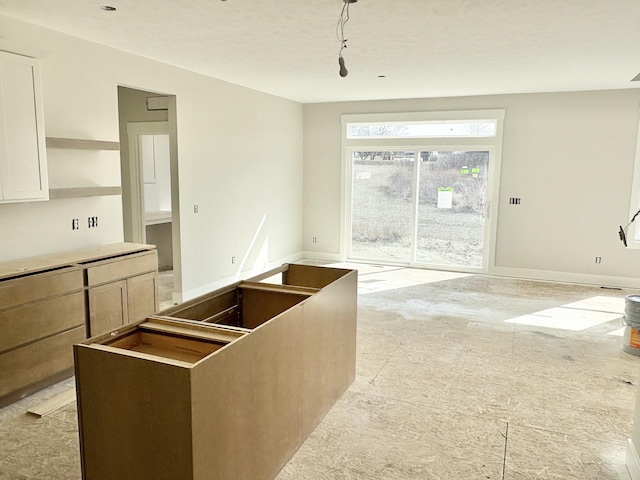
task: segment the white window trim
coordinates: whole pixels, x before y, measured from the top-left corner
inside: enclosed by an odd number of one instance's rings
[[[631,188],[631,193],[628,218],[624,220],[623,228],[640,209],[640,124],[639,122],[636,143],[634,165]],[[640,235],[640,215],[629,227],[626,237],[627,241],[627,247],[633,249],[640,249]],[[640,117],[640,110],[639,112],[639,119]]]
[[[495,263],[499,190],[505,109],[500,109],[486,110],[440,111],[423,112],[360,114],[346,114],[341,116],[342,134],[340,246],[340,255],[343,261],[348,259],[349,253],[348,248],[351,229],[349,224],[351,203],[351,154],[354,150],[381,149],[385,150],[412,149],[419,147],[437,147],[443,150],[454,150],[460,147],[467,149],[489,150],[492,160],[489,164],[486,213],[489,224],[485,232],[485,251],[481,273],[493,274]],[[411,138],[409,143],[407,138],[387,138],[381,139],[347,138],[347,124],[352,123],[396,122],[409,121],[436,121],[473,120],[476,119],[496,119],[496,135],[489,137],[447,137]],[[637,172],[640,176],[640,167]]]

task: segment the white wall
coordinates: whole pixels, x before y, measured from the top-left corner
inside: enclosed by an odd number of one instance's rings
[[[182,291],[185,298],[234,278],[250,271],[300,257],[302,231],[302,108],[300,104],[264,94],[87,42],[0,15],[0,30],[4,39],[46,50],[49,54],[41,60],[46,136],[118,141],[118,106],[117,89],[119,85],[176,95],[176,104],[179,168],[182,265]],[[0,206],[0,260],[12,259],[86,246],[123,241],[121,198],[115,196]],[[99,178],[119,179],[120,165],[117,155],[106,159],[89,159],[103,170]],[[75,175],[62,158],[56,158],[50,168],[50,176],[63,183]],[[71,230],[71,218],[99,216],[99,228]],[[193,204],[199,204],[199,214],[193,214]]]
[[[618,237],[618,227],[627,223],[628,217],[640,102],[640,89],[631,90],[430,99],[312,104],[304,105],[304,166],[305,170],[304,247],[307,256],[318,258],[344,258],[340,243],[341,193],[341,114],[489,109],[505,109],[503,148],[495,264],[491,269],[493,274],[618,286],[640,286],[640,251],[624,248]],[[521,205],[509,206],[508,197],[522,197]],[[595,264],[595,256],[602,256],[602,264]],[[317,244],[312,243],[312,236],[317,236]]]

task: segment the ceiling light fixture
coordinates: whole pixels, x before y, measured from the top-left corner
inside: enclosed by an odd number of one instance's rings
[[[347,47],[347,40],[344,36],[344,28],[349,19],[349,5],[358,1],[356,0],[343,0],[344,2],[338,21],[336,29],[336,33],[340,46],[338,61],[339,65],[339,74],[341,77],[345,77],[348,75],[348,71],[345,65],[344,59],[342,55],[342,50]]]

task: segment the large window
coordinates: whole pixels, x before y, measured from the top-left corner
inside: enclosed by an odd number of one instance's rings
[[[344,241],[348,259],[416,265],[467,271],[486,271],[491,250],[492,223],[488,221],[494,191],[491,187],[498,170],[499,136],[503,113],[499,112],[449,112],[440,114],[443,120],[428,118],[416,121],[416,113],[408,119],[389,118],[353,116],[343,116],[347,181],[346,188]],[[473,118],[481,113],[492,115]],[[427,117],[439,114],[421,114]]]

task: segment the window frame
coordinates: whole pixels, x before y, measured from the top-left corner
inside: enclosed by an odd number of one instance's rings
[[[342,260],[350,260],[350,255],[352,175],[351,154],[357,150],[421,150],[438,148],[442,150],[471,149],[485,149],[491,152],[487,190],[485,242],[483,258],[483,265],[481,269],[471,268],[462,271],[485,273],[491,274],[495,263],[498,201],[504,119],[505,109],[486,110],[440,111],[397,113],[354,114],[341,115],[342,134],[340,246]],[[348,138],[348,131],[350,124],[418,122],[436,122],[451,123],[455,121],[488,120],[496,121],[495,136],[403,137],[390,137],[370,138],[364,137]]]
[[[631,188],[631,192],[628,215],[627,219],[623,220],[626,222],[622,226],[626,225],[640,209],[640,121],[637,130],[635,154]],[[640,228],[638,228],[640,221],[640,215],[628,228],[626,237],[627,243],[627,248],[640,250]],[[640,119],[640,109],[638,115]]]

